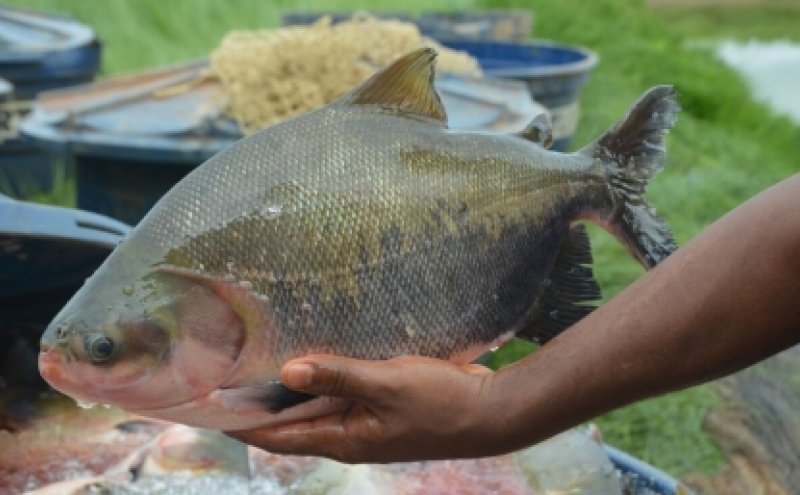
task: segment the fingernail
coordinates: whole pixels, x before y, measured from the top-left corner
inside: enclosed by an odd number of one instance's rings
[[[310,386],[312,382],[313,374],[314,370],[312,366],[308,364],[291,364],[285,370],[285,384],[291,388],[300,389],[304,389]]]

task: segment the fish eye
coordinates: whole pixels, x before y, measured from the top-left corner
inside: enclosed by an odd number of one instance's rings
[[[101,363],[107,361],[112,355],[115,349],[114,341],[103,335],[95,335],[97,336],[87,337],[85,344],[86,350],[90,360],[94,363]]]

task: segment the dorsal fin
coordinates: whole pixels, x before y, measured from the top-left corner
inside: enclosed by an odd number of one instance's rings
[[[552,125],[549,116],[545,113],[541,113],[536,116],[518,135],[523,138],[538,144],[547,150],[553,143],[553,136]]]
[[[401,57],[354,89],[341,100],[343,104],[362,105],[377,105],[397,109],[401,111],[435,120],[446,126],[447,122],[445,110],[434,86],[435,65],[436,51],[430,48],[420,48]]]

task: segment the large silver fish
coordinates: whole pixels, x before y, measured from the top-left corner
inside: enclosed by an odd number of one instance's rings
[[[583,150],[567,154],[547,151],[551,133],[545,121],[537,118],[520,136],[451,131],[433,84],[435,51],[424,49],[409,53],[334,103],[243,139],[199,167],[167,193],[50,324],[41,341],[40,371],[50,385],[80,400],[113,404],[137,413],[198,426],[230,430],[321,414],[343,406],[339,401],[293,393],[279,383],[279,367],[290,358],[318,351],[378,360],[404,354],[420,354],[465,362],[514,335],[543,342],[587,314],[600,293],[591,273],[589,239],[575,220],[590,219],[610,230],[645,267],[655,265],[674,249],[673,237],[642,196],[647,182],[663,164],[663,138],[678,109],[672,87],[656,87],[647,92],[617,125]]]

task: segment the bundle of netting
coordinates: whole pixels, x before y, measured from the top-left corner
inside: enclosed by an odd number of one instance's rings
[[[438,50],[437,71],[480,76],[478,61],[465,53],[448,49],[421,35],[415,24],[393,20],[381,20],[362,13],[344,22],[332,24],[330,18],[324,17],[312,25],[285,27],[273,30],[233,31],[226,35],[217,49],[210,56],[211,74],[220,80],[228,96],[226,112],[238,122],[245,133],[249,133],[299,114],[319,107],[333,100],[400,56],[423,46],[430,46]]]

